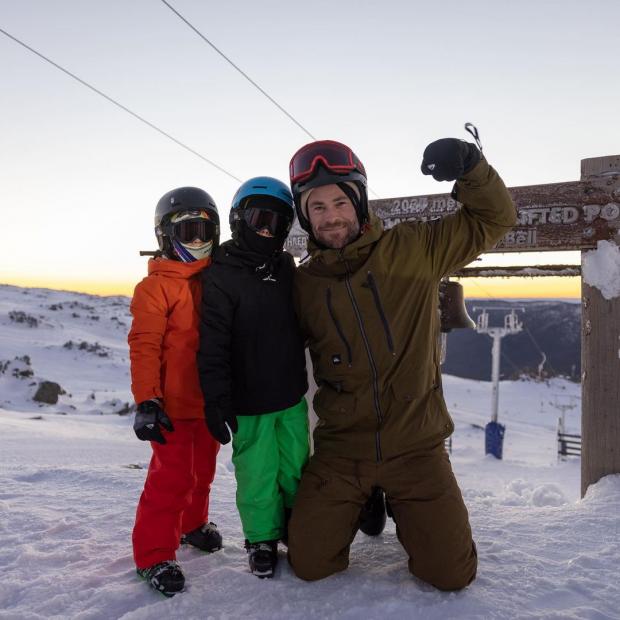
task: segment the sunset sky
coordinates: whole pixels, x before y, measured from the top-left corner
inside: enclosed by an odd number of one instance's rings
[[[581,159],[620,153],[620,82],[617,78],[619,3],[615,0],[550,0],[443,2],[383,1],[297,3],[284,1],[211,3],[194,0],[169,0],[174,7],[317,138],[331,138],[350,144],[365,164],[372,189],[382,198],[447,192],[451,188],[419,173],[420,156],[429,141],[448,136],[467,138],[462,125],[469,120],[479,127],[486,155],[509,186],[579,180]],[[2,258],[0,283],[70,289],[103,294],[129,294],[146,271],[146,259],[137,256],[140,249],[154,249],[153,212],[158,198],[172,188],[190,184],[204,188],[216,199],[223,223],[223,239],[229,238],[228,209],[238,182],[150,128],[0,33],[1,110],[0,191]],[[242,180],[265,174],[286,180],[290,154],[311,139],[160,1],[0,0],[0,27]],[[478,297],[579,297],[579,278],[511,279],[467,281],[466,295]],[[490,263],[580,262],[578,252],[560,256],[518,255],[485,258]]]

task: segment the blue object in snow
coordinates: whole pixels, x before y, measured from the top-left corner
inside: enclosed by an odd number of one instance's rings
[[[485,454],[491,454],[501,461],[503,450],[503,442],[505,431],[505,426],[493,421],[487,424],[485,428]]]

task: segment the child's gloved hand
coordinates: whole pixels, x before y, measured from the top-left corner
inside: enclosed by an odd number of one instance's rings
[[[162,408],[160,400],[152,399],[138,404],[133,428],[138,439],[146,441],[154,441],[161,444],[166,444],[166,440],[161,431],[160,426],[169,432],[175,431],[173,425],[168,416]]]
[[[205,418],[208,429],[214,438],[222,444],[228,444],[231,440],[231,433],[236,433],[238,429],[238,425],[235,413],[232,411],[232,407],[223,405],[216,403],[206,403],[204,410]]]

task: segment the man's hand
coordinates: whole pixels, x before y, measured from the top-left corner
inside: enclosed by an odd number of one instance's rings
[[[476,145],[459,139],[451,138],[445,138],[433,142],[427,146],[424,152],[421,168],[423,174],[432,176],[436,181],[454,181],[473,169],[480,160],[481,156],[480,152]]]
[[[169,432],[175,431],[173,425],[168,416],[162,408],[159,400],[154,399],[152,400],[144,401],[138,404],[133,428],[139,440],[147,441],[154,441],[161,444],[166,444],[166,440],[162,434],[160,426]]]
[[[238,425],[236,417],[231,406],[222,405],[217,403],[206,403],[204,411],[206,423],[209,430],[213,437],[222,444],[226,444],[231,441],[231,433],[236,433],[238,429]]]

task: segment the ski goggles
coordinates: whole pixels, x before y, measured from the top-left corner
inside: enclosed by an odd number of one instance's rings
[[[275,237],[282,237],[286,235],[290,229],[292,223],[291,217],[278,212],[266,209],[250,207],[240,210],[240,216],[251,230],[255,232],[259,232],[266,229]]]
[[[315,174],[317,165],[320,163],[329,171],[336,174],[345,174],[349,172],[357,171],[365,177],[366,173],[363,164],[351,149],[345,145],[335,141],[325,140],[311,143],[304,146],[295,153],[290,162],[289,169],[291,184],[305,181]]]
[[[215,238],[217,233],[217,225],[211,220],[203,218],[197,218],[182,220],[171,225],[172,237],[182,243],[187,244],[192,242],[197,239],[203,242],[207,242]]]

